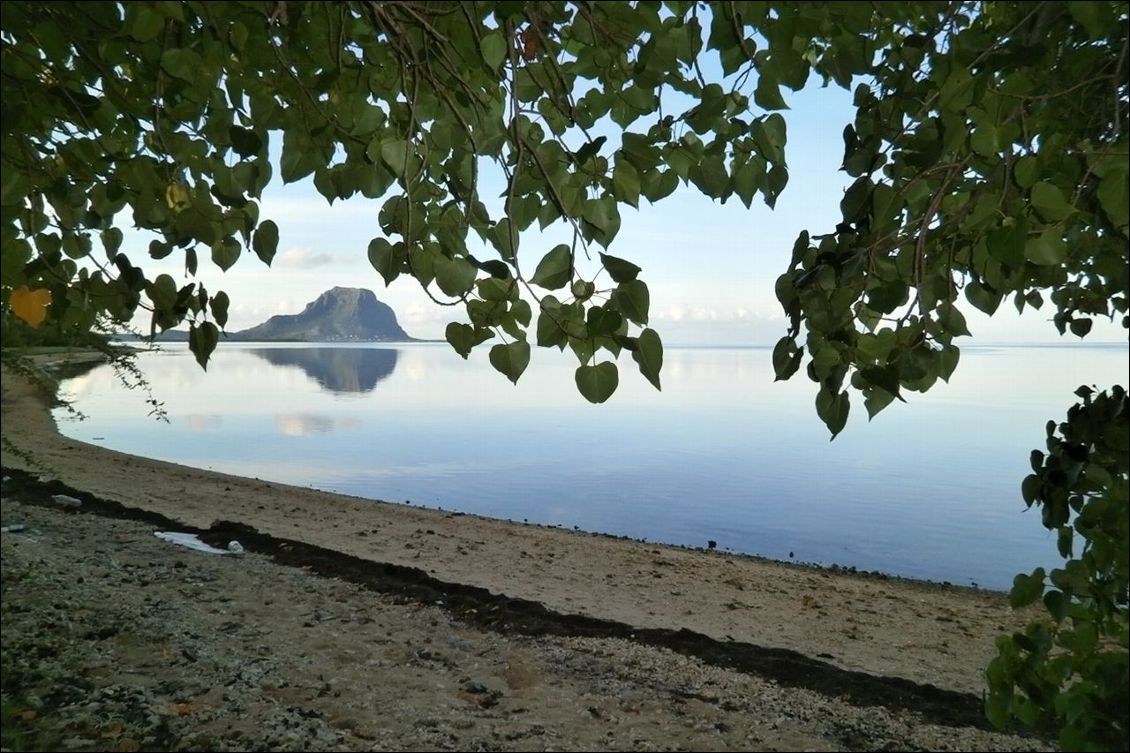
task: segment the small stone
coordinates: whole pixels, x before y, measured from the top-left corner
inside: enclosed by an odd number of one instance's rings
[[[0,532],[7,533],[18,533],[25,532],[29,526],[23,523],[17,523],[1,527],[0,528]]]
[[[52,496],[51,499],[58,505],[63,507],[74,508],[82,507],[82,501],[72,496],[61,494],[57,494]]]

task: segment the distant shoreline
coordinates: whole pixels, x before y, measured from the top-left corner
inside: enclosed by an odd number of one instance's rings
[[[406,340],[345,340],[335,341],[313,340],[251,340],[233,339],[222,335],[218,345],[280,345],[291,344],[320,345],[328,347],[345,346],[392,346],[404,344],[447,344],[446,339],[413,338]],[[1063,349],[1130,349],[1130,342],[1112,341],[1065,343],[1047,342],[997,343],[991,342],[971,344],[958,344],[962,351],[973,350],[1036,348]],[[775,344],[679,343],[664,344],[665,349],[678,350],[773,350]],[[177,335],[163,340],[161,336],[152,342],[156,345],[164,343],[187,343],[187,334],[177,330],[169,330]],[[124,343],[151,342],[146,339],[132,335],[111,335],[112,341]]]

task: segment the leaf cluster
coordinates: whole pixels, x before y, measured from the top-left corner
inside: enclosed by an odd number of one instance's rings
[[[840,201],[841,221],[831,233],[799,235],[789,269],[777,280],[777,295],[792,325],[773,355],[778,378],[791,377],[808,354],[807,375],[820,385],[816,409],[834,435],[847,423],[850,391],[860,392],[871,417],[908,391],[923,391],[952,375],[960,356],[955,340],[970,334],[962,308],[970,306],[992,316],[1007,298],[1020,310],[1041,308],[1050,294],[1054,327],[1084,337],[1097,317],[1119,318],[1126,327],[1130,273],[1128,266],[1127,12],[1125,3],[948,4],[943,12],[888,19],[883,32],[864,38],[856,55],[870,62],[866,78],[855,86],[856,119],[844,129],[844,171],[855,179]]]
[[[1002,724],[1012,715],[1032,725],[1058,726],[1063,749],[1122,750],[1127,748],[1130,676],[1128,619],[1130,514],[1127,483],[1130,476],[1130,411],[1125,390],[1120,387],[1097,393],[1090,387],[1080,387],[1075,394],[1081,399],[1058,425],[1053,421],[1047,425],[1047,452],[1032,451],[1032,471],[1021,487],[1027,505],[1039,507],[1044,526],[1055,532],[1064,565],[1048,573],[1042,568],[1016,577],[1009,601],[1017,608],[1042,600],[1048,618],[1034,622],[1023,632],[997,638],[998,655],[987,668],[990,692],[986,707],[991,720]]]

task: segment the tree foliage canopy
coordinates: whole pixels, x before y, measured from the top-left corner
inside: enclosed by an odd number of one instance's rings
[[[842,198],[840,223],[801,234],[775,290],[791,324],[772,354],[779,379],[804,369],[818,387],[816,410],[834,435],[844,427],[854,391],[872,416],[908,390],[925,390],[955,370],[968,305],[992,315],[1007,297],[1019,310],[1049,305],[1058,331],[1086,336],[1096,316],[1128,319],[1127,3],[1121,2],[970,3],[966,2],[362,2],[276,2],[2,3],[2,292],[5,314],[84,332],[103,316],[125,322],[147,307],[155,332],[189,320],[193,352],[205,364],[227,321],[229,298],[194,281],[202,252],[225,271],[249,251],[269,266],[284,228],[260,216],[257,200],[278,171],[284,183],[308,178],[329,202],[359,194],[382,203],[368,258],[385,281],[413,277],[438,304],[459,307],[465,316],[447,328],[447,340],[462,355],[489,341],[491,365],[516,382],[531,359],[531,344],[575,352],[577,389],[592,402],[608,400],[620,382],[616,358],[627,349],[642,375],[659,388],[663,354],[660,335],[648,326],[650,297],[644,269],[607,252],[620,227],[622,210],[690,186],[717,200],[774,203],[788,183],[786,92],[819,83],[852,90],[857,117],[843,129],[844,171],[855,180]],[[147,231],[150,258],[183,257],[186,277],[146,276],[142,260],[121,251],[126,232]],[[1124,528],[1108,595],[1116,612],[1125,700],[1126,548]],[[1085,505],[1070,495],[1047,521],[1062,532]],[[536,232],[558,222],[571,229],[574,242],[545,248]],[[502,197],[483,196],[482,170],[500,170],[506,182]],[[281,140],[278,163],[272,164],[271,140]],[[1030,504],[1046,499],[1032,487],[1025,491]]]

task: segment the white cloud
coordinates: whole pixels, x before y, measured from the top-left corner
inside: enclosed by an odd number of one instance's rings
[[[416,300],[397,309],[397,314],[402,323],[419,324],[425,324],[441,322],[445,323],[452,320],[459,320],[459,316],[453,316],[449,308],[436,305],[430,302],[426,303]]]
[[[327,253],[314,251],[308,248],[296,247],[284,251],[275,258],[274,264],[283,267],[302,269],[311,269],[332,264],[336,261],[336,255]]]
[[[766,315],[743,306],[733,307],[706,307],[677,304],[655,311],[653,318],[660,321],[681,322],[738,322],[767,321],[782,319],[781,315],[777,313]]]
[[[183,419],[191,432],[201,432],[220,428],[223,422],[223,416],[216,414],[201,414],[196,413],[185,415]]]
[[[301,437],[341,430],[356,430],[360,428],[361,422],[356,417],[336,418],[320,414],[304,413],[279,414],[275,418],[276,428],[284,435],[294,437]]]

